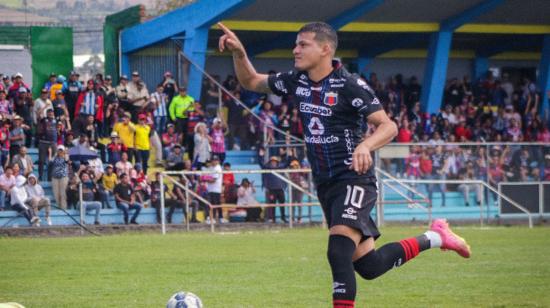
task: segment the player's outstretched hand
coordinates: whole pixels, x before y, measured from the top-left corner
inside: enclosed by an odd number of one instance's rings
[[[356,147],[352,156],[352,164],[349,168],[355,171],[359,174],[364,174],[368,171],[372,164],[372,159],[370,149],[363,142]]]
[[[234,32],[230,30],[224,25],[220,22],[217,24],[224,33],[219,40],[219,49],[222,53],[226,48],[230,51],[234,53],[236,52],[240,55],[244,55],[245,53],[244,47]]]

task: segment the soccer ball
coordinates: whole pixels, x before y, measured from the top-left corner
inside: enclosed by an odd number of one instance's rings
[[[169,300],[165,308],[203,308],[202,302],[199,297],[194,294],[190,292],[186,292],[180,291],[173,295]]]

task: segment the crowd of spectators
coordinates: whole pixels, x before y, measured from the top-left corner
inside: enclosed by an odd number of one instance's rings
[[[235,77],[230,75],[223,81],[215,75],[215,79],[223,85],[223,90],[211,79],[204,79],[200,101],[188,95],[186,88],[177,84],[169,71],[152,88],[141,80],[139,72],[133,72],[131,76],[120,76],[118,85],[113,85],[112,77],[99,74],[84,82],[74,70],[68,77],[52,73],[35,100],[21,74],[1,75],[0,98],[0,210],[10,209],[18,211],[34,225],[41,223],[36,212],[45,207],[47,224],[51,224],[50,211],[53,204],[44,193],[39,181],[50,181],[56,206],[62,209],[82,207],[95,214],[95,223],[99,225],[101,209],[117,207],[122,212],[125,223],[137,223],[141,209],[146,205],[157,209],[157,221],[162,220],[159,213],[161,185],[157,173],[150,175],[150,160],[154,157],[154,166],[174,171],[187,170],[211,170],[211,176],[184,176],[179,180],[212,204],[233,203],[244,205],[256,205],[254,183],[245,178],[238,186],[233,175],[217,175],[218,170],[231,170],[225,159],[227,149],[258,150],[261,168],[274,169],[308,167],[302,150],[282,147],[275,151],[264,148],[280,141],[290,143],[289,137],[277,131],[275,127],[291,136],[303,138],[303,127],[296,108],[289,105],[286,97],[259,94],[242,89]],[[534,84],[527,77],[519,84],[513,84],[505,73],[500,80],[490,74],[476,82],[454,78],[448,81],[440,111],[433,114],[423,113],[419,102],[421,87],[413,76],[406,85],[401,75],[396,75],[384,84],[372,73],[366,80],[381,100],[386,111],[399,127],[396,143],[425,142],[424,146],[411,146],[407,159],[383,160],[384,167],[398,175],[410,178],[482,178],[494,185],[503,180],[550,180],[550,153],[547,147],[441,145],[450,142],[535,142],[550,143],[548,121],[537,112],[542,102]],[[261,178],[267,204],[286,203],[287,184],[267,173]],[[184,208],[187,194],[176,184],[172,189],[164,188],[169,223],[176,208]],[[236,210],[229,213],[229,217],[244,216],[248,221],[269,220],[275,222],[276,216],[272,207],[262,211],[258,209]],[[215,209],[212,218],[201,199],[192,198],[190,220],[197,221],[197,211],[204,210],[207,222],[226,222],[221,209]],[[292,181],[303,188],[309,186],[305,175],[297,173],[291,176]],[[39,160],[35,164],[27,152],[29,147],[38,147]],[[303,196],[299,190],[293,189],[291,202],[299,203]],[[448,187],[431,185],[428,189],[430,194],[435,190],[446,191]],[[284,223],[287,219],[284,207],[280,207],[280,218]],[[467,195],[472,187],[462,186],[457,189]],[[294,218],[301,220],[300,207]]]

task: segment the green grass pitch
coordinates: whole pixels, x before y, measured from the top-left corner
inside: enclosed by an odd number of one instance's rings
[[[192,291],[201,297],[206,307],[330,307],[331,289],[331,277],[325,255],[327,232],[319,228],[300,229],[273,231],[246,231],[231,233],[180,233],[163,236],[151,233],[79,238],[0,238],[0,302],[15,301],[29,307],[163,307],[170,296],[178,290]],[[470,260],[462,259],[453,252],[428,251],[401,267],[373,281],[364,281],[358,276],[357,307],[550,307],[550,228],[502,227],[487,228],[465,227],[454,230],[466,238],[472,246],[473,254]],[[419,227],[392,226],[381,229],[382,235],[376,245],[420,234],[424,229]]]

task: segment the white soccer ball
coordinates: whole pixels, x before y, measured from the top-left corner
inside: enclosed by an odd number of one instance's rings
[[[181,291],[174,294],[169,300],[165,308],[201,308],[203,307],[201,299],[193,293]]]

